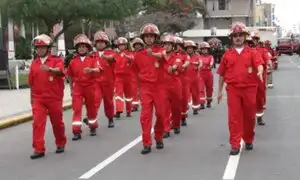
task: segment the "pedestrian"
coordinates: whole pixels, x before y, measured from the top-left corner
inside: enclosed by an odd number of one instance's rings
[[[265,44],[266,48],[272,57],[271,59],[272,63],[272,69],[269,68],[269,70],[267,80],[267,84],[268,88],[272,88],[274,87],[273,80],[273,70],[276,70],[278,66],[277,55],[276,51],[271,47],[271,41],[267,40],[266,39]]]
[[[97,76],[96,80],[96,84],[95,99],[96,97],[95,105],[98,113],[101,104],[102,98],[103,100],[105,117],[106,116],[108,120],[108,128],[113,128],[115,125],[113,120],[114,114],[114,102],[113,102],[115,83],[115,76],[114,71],[115,61],[114,56],[115,58],[115,51],[109,48],[110,42],[108,35],[104,32],[103,31],[99,31],[94,34],[94,43],[96,48],[96,52],[93,53],[93,56],[101,66],[103,68],[103,72],[102,72]]]
[[[140,102],[139,101],[140,92],[139,83],[138,75],[135,70],[133,65],[132,68],[131,73],[132,71],[132,91],[133,99],[132,104],[133,112],[138,111]],[[143,40],[138,37],[132,41],[132,45],[134,49],[134,55],[138,52],[143,50],[145,45],[144,44]]]
[[[65,126],[63,120],[63,108],[64,82],[64,64],[62,59],[58,57],[51,56],[50,53],[51,45],[50,47],[51,39],[48,35],[43,34],[34,38],[35,52],[37,56],[35,60],[32,62],[29,73],[28,78],[31,94],[31,102],[33,118],[33,143],[34,153],[29,158],[34,159],[40,158],[45,156],[45,143],[44,139],[47,116],[49,114],[50,119],[53,129],[53,134],[54,132],[56,147],[57,145],[56,153],[63,153],[67,142],[65,134]]]
[[[187,72],[187,69],[190,64],[190,56],[185,53],[184,48],[184,42],[182,38],[178,37],[176,37],[176,52],[182,61],[182,65],[180,69],[181,71],[179,75],[180,80],[181,82],[182,92],[182,96],[181,101],[182,99],[181,106],[181,125],[183,126],[187,126],[187,120],[186,120],[188,116],[189,107],[190,89],[190,85]]]
[[[190,64],[187,69],[187,74],[190,86],[190,92],[192,99],[192,104],[193,114],[196,115],[197,115],[201,105],[202,104],[204,105],[205,102],[204,97],[204,92],[201,92],[201,86],[200,88],[201,78],[199,72],[199,71],[202,66],[200,59],[198,54],[196,54],[197,47],[194,41],[188,40],[189,41],[185,41],[185,47],[186,51],[190,58]],[[202,99],[201,100],[201,95],[203,95]]]
[[[81,121],[82,117],[82,107],[84,102],[86,107],[87,113],[88,123],[90,130],[90,136],[96,136],[96,129],[98,128],[97,111],[95,104],[95,84],[96,76],[103,68],[99,64],[95,58],[88,56],[89,53],[92,49],[92,44],[90,40],[83,34],[78,34],[74,39],[74,44],[76,51],[78,55],[73,59],[71,61],[68,68],[67,73],[70,78],[70,85],[72,96],[72,107],[73,111],[72,126],[72,131],[75,136],[71,139],[74,141],[81,139],[81,135],[82,131],[81,129],[82,123]]]
[[[200,76],[203,80],[203,85],[205,89],[205,95],[207,104],[207,108],[211,108],[211,104],[213,99],[212,97],[213,93],[213,76],[212,69],[214,64],[214,60],[213,56],[209,54],[210,45],[206,42],[202,42],[201,44],[200,42],[200,53],[201,51],[200,59],[202,62],[202,67],[200,70]]]
[[[218,69],[219,78],[218,101],[219,104],[221,100],[224,83],[226,83],[227,100],[228,108],[228,119],[231,149],[230,155],[239,155],[241,139],[243,139],[246,145],[245,146],[246,150],[253,150],[256,105],[256,98],[257,88],[259,84],[258,80],[263,81],[263,65],[264,63],[260,55],[253,49],[245,45],[245,41],[247,33],[246,26],[242,23],[234,23],[232,26],[231,31],[229,36],[232,42],[232,48],[225,52]]]
[[[149,154],[151,151],[152,141],[151,134],[152,124],[153,110],[153,106],[154,106],[157,119],[154,128],[156,147],[158,149],[163,149],[164,147],[163,139],[164,121],[164,97],[164,85],[160,75],[163,73],[163,68],[161,64],[163,57],[159,58],[155,57],[153,53],[162,53],[163,49],[159,46],[155,44],[155,41],[159,40],[160,33],[156,25],[149,23],[141,27],[140,33],[141,39],[143,39],[145,43],[146,48],[140,51],[136,52],[135,56],[134,63],[135,68],[138,73],[140,82],[141,102],[142,110],[140,116],[140,121],[142,128],[142,136],[143,148],[140,154]]]
[[[259,53],[262,58],[264,62],[263,67],[264,67],[263,82],[259,82],[259,84],[257,92],[257,98],[256,102],[257,104],[256,115],[257,119],[257,123],[259,126],[263,126],[265,125],[265,121],[263,120],[264,110],[265,109],[264,107],[266,103],[266,95],[267,87],[266,89],[267,83],[267,75],[268,69],[271,69],[272,67],[271,55],[266,48],[261,45],[264,44],[260,42],[260,37],[258,33],[254,33],[254,34],[252,37],[254,45],[254,49]]]
[[[163,77],[165,82],[164,83],[166,86],[166,99],[164,107],[166,108],[165,111],[164,137],[165,138],[170,137],[170,130],[173,129],[175,134],[180,134],[181,110],[182,91],[181,82],[179,77],[181,70],[183,64],[181,58],[176,52],[176,38],[172,35],[167,35],[162,38],[162,40],[166,53],[164,56],[164,64],[163,62],[164,72]]]
[[[114,69],[116,78],[115,87],[115,93],[116,109],[116,113],[115,117],[119,119],[122,113],[123,113],[124,107],[124,102],[126,105],[126,109],[127,117],[131,117],[132,105],[132,74],[131,69],[133,58],[134,58],[132,52],[128,52],[128,41],[127,39],[123,37],[119,37],[116,42],[119,51],[114,58],[116,62],[115,63],[115,67]]]

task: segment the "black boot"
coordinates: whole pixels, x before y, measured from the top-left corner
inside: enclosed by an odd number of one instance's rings
[[[258,117],[257,120],[257,124],[260,126],[264,126],[265,124],[265,123],[262,117]]]
[[[126,117],[131,117],[131,113],[127,113]]]
[[[143,151],[142,149],[141,154],[145,155],[150,153],[151,151],[151,147],[144,146]]]
[[[201,104],[200,107],[201,111],[203,109],[205,109],[205,104]]]
[[[196,109],[193,110],[193,115],[198,115],[198,110]]]
[[[246,143],[245,145],[245,149],[248,150],[248,151],[253,150],[253,144],[251,143]]]
[[[181,121],[181,126],[187,126],[187,122],[185,118],[184,117]]]
[[[170,136],[170,132],[164,132],[163,138],[169,138]]]
[[[180,134],[180,128],[174,128],[174,133],[176,134]]]
[[[83,119],[83,123],[84,123],[88,126],[89,125],[88,118],[87,117]]]
[[[74,133],[74,135],[72,139],[74,141],[80,140],[81,138],[81,134],[79,133]]]
[[[207,103],[207,108],[211,108],[211,103]]]
[[[138,111],[138,107],[134,107],[132,110],[132,112],[137,112]]]
[[[45,153],[43,152],[34,152],[30,157],[32,160],[44,157],[45,155]]]
[[[163,149],[164,148],[164,144],[163,141],[157,141],[156,144],[156,149]]]
[[[121,113],[123,112],[116,112],[116,113],[114,117],[116,118],[120,118],[121,117]]]
[[[96,129],[95,128],[91,128],[90,131],[90,136],[96,136]]]
[[[108,121],[108,128],[114,128],[115,126],[113,119],[112,119]]]
[[[63,146],[61,147],[57,147],[56,152],[58,154],[63,153],[65,148]]]
[[[239,148],[232,148],[230,152],[230,155],[234,156],[239,154],[240,150]]]

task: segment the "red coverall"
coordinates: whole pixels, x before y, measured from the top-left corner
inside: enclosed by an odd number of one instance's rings
[[[188,76],[187,71],[186,69],[181,69],[181,71],[179,77],[181,81],[182,89],[182,94],[181,111],[181,119],[186,119],[188,116],[190,92],[190,84]],[[182,64],[186,63],[185,62],[190,60],[190,57],[182,52],[178,52],[180,53],[177,53],[181,60],[182,60]]]
[[[163,63],[164,67],[164,79],[166,87],[165,89],[166,91],[166,95],[167,99],[166,104],[164,107],[166,108],[165,113],[165,117],[164,132],[170,132],[171,128],[170,127],[170,123],[172,126],[172,128],[180,128],[181,116],[181,107],[180,105],[182,101],[182,91],[181,82],[179,76],[179,72],[181,71],[182,61],[180,56],[175,53],[171,53],[173,54],[168,55],[165,58],[165,62]],[[178,70],[174,72],[170,73],[168,71],[168,67],[175,65],[178,67]]]
[[[242,137],[245,143],[252,143],[254,139],[255,118],[256,106],[256,96],[258,84],[257,69],[258,66],[263,64],[263,61],[258,53],[254,50],[248,47],[244,47],[244,48],[240,55],[236,50],[237,49],[232,48],[225,52],[221,61],[220,65],[218,69],[218,74],[224,78],[225,83],[227,83],[226,89],[227,93],[228,115],[228,119],[230,138],[230,143],[233,148],[240,148],[240,142]]]
[[[207,104],[209,104],[212,102],[213,98],[212,99],[213,91],[213,74],[211,68],[213,66],[214,62],[213,56],[209,55],[200,55],[200,60],[202,61],[203,65],[201,69],[200,70],[200,78],[201,76],[204,82],[205,92],[206,96]]]
[[[201,96],[200,91],[201,93],[201,88],[200,86],[201,80],[198,67],[196,67],[200,64],[199,55],[191,55],[190,58],[190,64],[187,70],[188,78],[190,86],[190,91],[192,95],[192,107],[194,110],[199,109],[201,102],[200,98]],[[204,105],[204,102],[203,103]]]
[[[96,81],[96,88],[95,99],[96,97],[95,105],[98,113],[101,104],[102,98],[104,102],[104,111],[106,116],[109,120],[113,120],[114,114],[114,104],[113,100],[114,94],[115,77],[114,72],[114,64],[110,63],[106,60],[102,58],[99,56],[100,54],[109,55],[115,55],[115,52],[112,50],[105,50],[101,52],[98,51],[93,54],[93,57],[95,57],[103,69],[103,72],[102,72],[97,76]]]
[[[267,66],[268,62],[271,58],[267,49],[263,47],[256,47],[255,49],[261,56],[264,62],[263,66],[264,68],[264,72],[263,77],[264,81],[263,82],[259,82],[258,91],[257,89],[256,103],[257,101],[256,116],[258,117],[262,117],[264,113],[264,106],[266,103],[266,93],[267,75]]]
[[[273,58],[277,56],[277,54],[275,50],[273,48],[269,47],[270,48],[266,48],[272,57],[271,59],[272,61],[272,67],[275,67],[275,63],[277,60],[277,58]]]
[[[40,153],[45,152],[45,143],[44,139],[47,116],[49,114],[57,147],[64,147],[66,143],[65,126],[63,120],[63,112],[62,105],[63,107],[64,84],[64,80],[63,76],[59,76],[52,74],[54,73],[44,71],[40,67],[42,63],[39,57],[32,62],[28,78],[28,82],[31,88],[32,107],[33,119],[33,144],[34,152]],[[47,66],[51,68],[60,68],[61,72],[64,72],[64,67],[63,60],[57,57],[49,56],[44,63]]]
[[[95,83],[96,73],[85,73],[83,69],[87,67],[92,68],[98,68],[100,67],[96,59],[92,57],[86,56],[82,62],[81,57],[75,57],[70,63],[67,72],[68,76],[72,79],[72,104],[73,112],[72,129],[73,133],[81,133],[81,125],[83,100],[85,100],[85,104],[87,112],[87,116],[90,129],[98,128],[97,114],[97,110],[95,106]]]
[[[138,108],[139,106],[139,85],[137,72],[135,70],[133,66],[130,67],[132,67],[131,72],[132,76],[131,80],[132,82],[131,87],[132,85],[132,99],[133,97],[132,104],[132,108],[135,109],[133,108]],[[132,53],[135,55],[136,53],[137,52]]]
[[[125,57],[122,53],[118,53],[115,57],[115,67],[116,85],[116,95],[115,99],[116,103],[116,112],[122,113],[124,108],[124,100],[126,104],[126,111],[127,113],[131,113],[132,93],[132,77],[131,60]],[[122,52],[128,56],[130,56],[134,57],[132,53],[126,50]]]
[[[164,93],[165,93],[163,84],[158,81],[160,77],[159,76],[159,71],[164,68],[161,65],[159,68],[155,67],[156,62],[160,60],[148,54],[146,49],[137,52],[135,56],[134,62],[134,66],[136,70],[139,74],[140,85],[141,101],[142,110],[141,111],[140,120],[142,128],[142,138],[144,146],[149,147],[152,145],[151,134],[152,123],[153,113],[153,105],[155,108],[155,112],[157,119],[154,127],[155,137],[154,137],[156,141],[161,142],[163,137],[164,125],[164,109],[165,109],[163,105],[165,104]],[[162,51],[162,47],[154,46],[152,48],[152,52],[156,53]]]

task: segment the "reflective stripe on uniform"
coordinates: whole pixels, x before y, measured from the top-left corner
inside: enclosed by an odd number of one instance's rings
[[[138,105],[140,103],[137,101],[133,101],[132,104],[134,105]]]
[[[80,121],[79,121],[72,122],[72,125],[77,126],[81,126],[82,124],[82,122]]]
[[[129,102],[133,100],[133,98],[125,98],[124,97],[125,101]]]
[[[124,99],[119,96],[116,96],[115,99],[118,100],[123,101],[124,103]]]
[[[264,114],[264,112],[260,113],[256,113],[257,118],[258,117],[262,117]]]
[[[192,105],[192,109],[193,107],[195,109],[200,107],[200,103],[199,105]]]
[[[93,124],[97,122],[96,118],[95,120],[91,120],[87,121],[90,123],[88,124]]]

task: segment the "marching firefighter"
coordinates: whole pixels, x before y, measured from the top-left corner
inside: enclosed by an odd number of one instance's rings
[[[103,70],[96,79],[96,84],[95,99],[96,97],[95,105],[98,113],[101,103],[101,102],[103,98],[104,110],[105,115],[108,119],[108,128],[113,128],[115,125],[113,120],[114,114],[114,104],[113,100],[114,92],[115,79],[114,68],[115,62],[114,58],[116,53],[112,50],[108,48],[110,43],[110,41],[107,34],[103,31],[99,31],[94,34],[94,43],[97,51],[93,53],[93,56],[101,66]]]
[[[190,85],[187,72],[187,69],[190,63],[190,57],[186,54],[184,52],[184,42],[182,38],[178,37],[176,37],[176,51],[178,56],[180,56],[181,61],[182,59],[182,64],[181,71],[179,75],[181,81],[182,89],[182,93],[181,112],[181,125],[183,126],[187,126],[187,122],[186,120],[188,116],[189,105],[190,89]]]
[[[187,69],[187,75],[189,80],[190,88],[190,92],[192,96],[192,104],[193,114],[196,115],[197,115],[201,105],[205,103],[204,98],[203,100],[204,96],[201,100],[201,94],[205,94],[203,93],[205,92],[201,93],[201,86],[200,88],[201,78],[199,72],[200,69],[202,65],[198,54],[194,54],[197,49],[195,42],[188,40],[189,41],[185,41],[185,46],[187,54],[190,56],[190,64]]]
[[[156,25],[150,23],[145,25],[141,28],[140,33],[141,39],[143,39],[145,44],[147,48],[140,51],[136,52],[134,62],[135,67],[139,75],[140,84],[141,102],[142,109],[140,117],[140,120],[142,128],[142,139],[144,147],[140,154],[147,154],[151,152],[152,141],[151,136],[152,121],[153,111],[153,105],[155,108],[155,112],[157,119],[154,128],[156,147],[158,149],[163,149],[164,147],[163,139],[164,123],[164,107],[163,107],[165,99],[164,97],[164,84],[160,80],[159,74],[162,68],[159,63],[163,59],[153,56],[153,53],[162,53],[162,48],[154,44],[156,40],[158,40],[160,36],[160,33]]]
[[[135,72],[133,65],[132,68],[132,93],[133,97],[132,106],[132,110],[133,112],[138,111],[139,105],[139,86],[138,77],[136,71]],[[132,41],[132,45],[134,49],[134,54],[139,51],[143,50],[144,46],[144,43],[142,39],[138,37]]]
[[[174,129],[175,134],[180,134],[181,110],[181,105],[180,107],[182,94],[181,86],[181,82],[179,76],[181,69],[182,65],[182,61],[180,56],[175,52],[176,40],[173,35],[167,35],[162,38],[162,42],[163,42],[166,53],[164,56],[165,61],[164,66],[164,72],[163,76],[166,86],[166,93],[167,99],[165,107],[166,108],[165,112],[164,137],[165,138],[169,137],[171,128]]]
[[[266,48],[271,55],[272,56],[271,61],[272,59],[272,66],[274,70],[276,70],[278,66],[277,55],[276,51],[271,47],[271,42],[268,40],[266,40],[265,43]],[[273,73],[271,69],[270,68],[268,73],[267,80],[267,84],[268,88],[272,88],[274,87],[273,80]]]
[[[115,69],[116,82],[115,86],[116,90],[115,94],[116,108],[116,118],[120,118],[121,113],[123,113],[124,106],[124,102],[125,100],[127,117],[131,117],[132,105],[132,77],[131,66],[133,58],[133,54],[127,50],[128,43],[127,39],[123,37],[119,37],[116,42],[119,51],[115,57],[115,62],[116,60],[114,71]]]
[[[74,136],[72,140],[75,141],[81,139],[81,135],[82,131],[81,129],[82,123],[81,121],[82,117],[82,112],[83,100],[84,100],[87,112],[88,123],[90,130],[90,136],[96,136],[96,130],[98,127],[97,114],[97,110],[95,107],[95,84],[96,76],[102,68],[94,57],[87,56],[92,49],[92,44],[90,40],[83,34],[78,34],[74,39],[74,45],[77,52],[78,56],[71,60],[68,68],[67,73],[70,78],[70,86],[72,94],[72,106],[73,110],[72,129]]]
[[[246,45],[251,48],[253,48],[254,45],[252,37],[249,35],[247,35],[245,41],[245,45]],[[250,34],[249,31],[248,33]]]
[[[230,34],[230,38],[232,42],[232,48],[225,52],[218,69],[219,78],[218,103],[221,102],[224,83],[227,84],[226,88],[227,96],[228,112],[231,150],[229,155],[237,155],[240,151],[240,144],[242,138],[245,142],[245,146],[246,150],[252,150],[253,148],[256,104],[256,95],[258,84],[258,77],[263,83],[263,68],[262,64],[264,63],[259,54],[249,47],[244,45],[246,36],[247,35],[246,26],[242,23],[233,23]]]
[[[63,120],[63,110],[64,80],[64,64],[62,59],[58,57],[50,56],[50,48],[51,38],[44,34],[34,37],[34,42],[35,50],[37,57],[32,63],[30,69],[28,79],[30,88],[31,96],[31,102],[33,118],[33,144],[34,152],[29,158],[34,159],[40,158],[45,156],[45,143],[44,139],[47,116],[49,114],[50,119],[53,129],[53,134],[54,132],[56,147],[57,145],[56,153],[63,153],[67,141],[65,134],[65,126]]]
[[[207,102],[207,108],[211,108],[211,104],[213,99],[212,97],[213,93],[213,75],[212,70],[214,63],[214,61],[213,56],[208,54],[210,47],[210,45],[206,42],[202,42],[200,45],[200,51],[201,53],[200,58],[202,62],[202,67],[200,71],[200,75],[202,78],[204,83],[205,89],[206,98]]]
[[[267,49],[262,46],[261,44],[259,35],[256,33],[254,33],[253,37],[252,35],[255,50],[259,53],[264,61],[263,68],[264,66],[263,82],[260,82],[258,87],[256,100],[257,106],[256,114],[257,118],[257,124],[261,126],[265,125],[265,123],[263,119],[264,111],[265,108],[264,107],[266,103],[266,97],[267,71],[272,68],[271,56]]]

